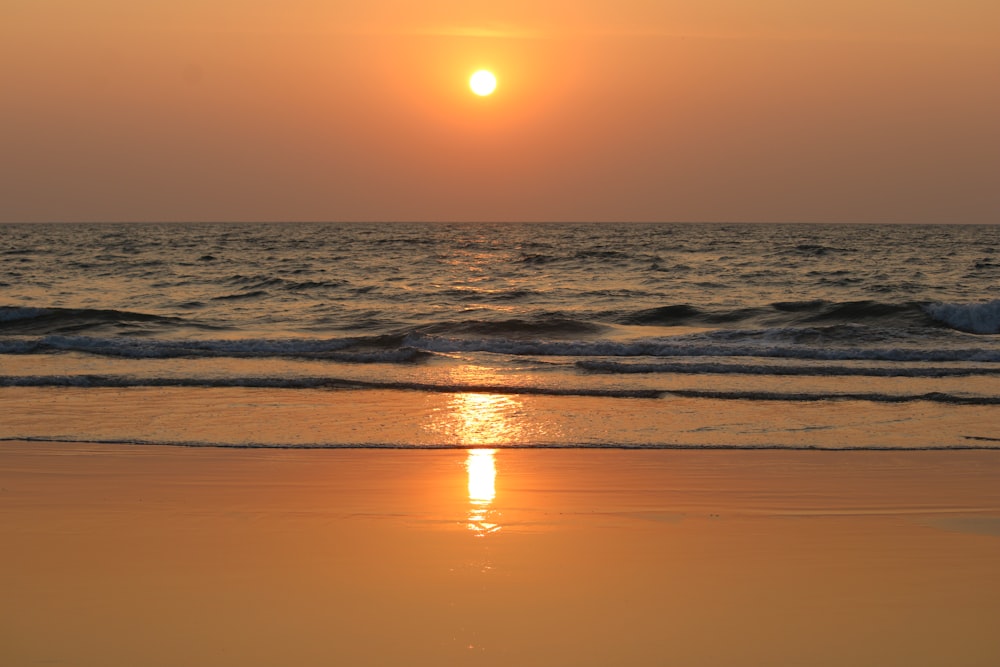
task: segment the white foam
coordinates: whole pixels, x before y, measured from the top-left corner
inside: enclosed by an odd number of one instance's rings
[[[979,303],[930,303],[923,306],[926,313],[934,319],[958,330],[979,334],[1000,334],[1000,299],[990,301]]]

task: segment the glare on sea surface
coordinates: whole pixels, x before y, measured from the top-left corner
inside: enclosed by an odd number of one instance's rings
[[[520,407],[520,403],[511,397],[495,394],[464,393],[455,395],[450,406],[454,420],[449,426],[460,444],[471,446],[498,445],[508,443],[520,435],[520,428],[511,417]]]

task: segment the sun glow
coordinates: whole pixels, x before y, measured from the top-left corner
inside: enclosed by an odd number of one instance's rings
[[[474,93],[479,96],[487,96],[493,93],[497,85],[497,81],[494,74],[486,70],[479,70],[472,75],[469,81],[469,86]]]

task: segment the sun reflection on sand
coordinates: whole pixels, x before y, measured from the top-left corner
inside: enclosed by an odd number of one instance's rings
[[[487,449],[470,449],[465,463],[468,475],[468,493],[470,505],[467,524],[469,529],[482,536],[498,531],[501,527],[497,522],[499,518],[499,512],[491,507],[496,496],[496,464],[495,459],[496,451]]]

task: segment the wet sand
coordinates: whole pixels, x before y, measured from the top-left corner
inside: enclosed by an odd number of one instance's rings
[[[266,451],[0,442],[0,663],[7,665],[651,665],[1000,665],[1000,452],[566,451]]]

